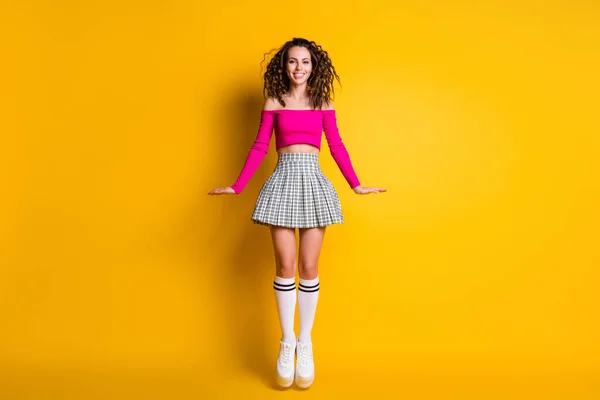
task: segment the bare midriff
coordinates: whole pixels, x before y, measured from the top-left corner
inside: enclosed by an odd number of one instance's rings
[[[321,150],[315,146],[307,144],[291,144],[293,145],[284,146],[277,150],[277,154],[296,153],[304,153],[319,154]]]

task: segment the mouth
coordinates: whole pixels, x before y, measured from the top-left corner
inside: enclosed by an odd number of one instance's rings
[[[296,79],[300,79],[305,76],[305,73],[293,73],[293,77]]]

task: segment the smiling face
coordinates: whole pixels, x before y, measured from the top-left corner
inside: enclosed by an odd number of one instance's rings
[[[312,71],[312,67],[311,54],[308,49],[304,47],[294,46],[289,49],[286,65],[286,71],[292,85],[301,85],[306,83]]]

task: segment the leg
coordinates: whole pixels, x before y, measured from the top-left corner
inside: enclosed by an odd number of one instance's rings
[[[320,228],[310,228],[300,229],[299,264],[299,273],[301,279],[310,280],[314,279],[318,277],[318,262],[326,230],[325,226]]]
[[[295,282],[296,266],[296,241],[294,229],[272,226],[270,228],[274,250],[276,269],[276,275],[273,284],[282,334],[280,345],[279,356],[277,360],[276,373],[276,380],[279,385],[283,387],[288,387],[293,383],[294,377],[294,354],[296,347],[296,339],[294,331],[294,319],[296,304],[296,286]]]
[[[275,257],[276,273],[274,284],[275,293],[282,332],[282,341],[288,343],[294,343],[296,339],[294,331],[294,317],[296,305],[295,275],[296,273],[296,246],[295,229],[289,228],[271,226],[271,232]]]
[[[276,269],[276,276],[287,279],[291,278],[295,278],[296,270],[296,244],[295,229],[276,226],[270,226],[272,241],[275,255]]]
[[[325,233],[325,228],[320,228],[300,229],[299,267],[300,281],[298,296],[298,300],[300,317],[300,330],[299,341],[308,343],[311,342],[311,333],[316,310],[319,290],[318,267],[318,263]]]
[[[298,338],[297,349],[297,359],[295,379],[298,386],[304,388],[311,386],[314,379],[314,364],[312,348],[311,332],[315,316],[319,291],[318,262],[325,233],[325,228],[320,228],[300,229],[300,241],[299,262],[300,282],[298,290],[298,304],[300,316],[300,334]]]

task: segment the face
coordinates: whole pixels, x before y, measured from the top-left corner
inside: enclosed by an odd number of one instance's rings
[[[293,84],[300,85],[306,83],[312,70],[311,54],[307,48],[295,46],[288,49],[288,57],[286,67],[287,74],[290,80]]]

